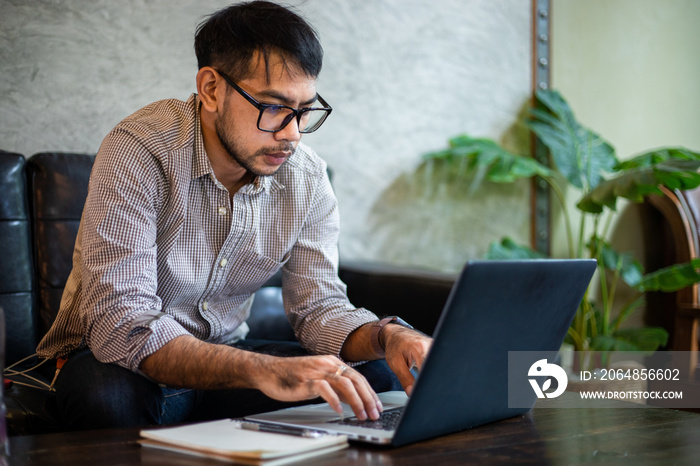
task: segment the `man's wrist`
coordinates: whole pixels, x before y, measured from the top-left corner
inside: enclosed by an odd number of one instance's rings
[[[387,316],[372,324],[370,339],[374,352],[380,357],[385,357],[386,344],[385,333],[384,331],[386,327],[392,324],[401,326],[407,328],[412,329],[412,326],[397,316]]]

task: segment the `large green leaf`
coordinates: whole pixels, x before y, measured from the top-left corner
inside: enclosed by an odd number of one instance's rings
[[[652,194],[660,194],[659,185],[665,186],[671,189],[691,189],[700,185],[700,174],[696,172],[700,166],[700,160],[671,158],[655,164],[647,166],[642,165],[636,166],[632,165],[615,178],[604,181],[582,198],[577,205],[581,211],[600,214],[605,206],[615,211],[617,198],[622,197],[634,202],[642,202],[645,196]]]
[[[592,338],[590,344],[591,349],[597,351],[654,351],[661,347],[666,345],[668,338],[668,332],[662,328],[658,327],[645,327],[641,328],[635,328],[619,329],[611,335],[598,335]]]
[[[488,251],[485,257],[486,259],[497,260],[524,259],[535,259],[544,258],[548,257],[526,246],[519,245],[510,238],[506,237],[499,242],[495,242],[491,243]]]
[[[604,267],[608,270],[615,272],[619,271],[620,276],[625,283],[632,287],[638,286],[642,279],[643,273],[643,268],[640,262],[630,253],[618,253],[609,243],[594,238],[589,246],[593,247],[598,253],[599,260],[602,261]]]
[[[675,148],[662,148],[658,149],[638,155],[626,161],[622,162],[615,167],[615,171],[621,171],[636,168],[648,167],[671,159],[682,160],[700,160],[700,153],[695,152],[684,148],[677,147]]]
[[[549,150],[553,160],[560,173],[574,186],[587,191],[597,186],[603,179],[603,172],[611,172],[614,166],[618,163],[613,147],[595,133],[582,125],[578,122],[568,104],[558,92],[553,90],[541,90],[536,92],[536,99],[542,108],[535,108],[530,111],[531,117],[527,124]]]
[[[700,259],[696,258],[686,263],[673,265],[645,275],[637,286],[637,289],[641,291],[653,291],[672,292],[692,285],[700,281]]]
[[[465,134],[450,139],[448,149],[429,153],[423,156],[427,159],[440,159],[450,161],[458,161],[462,159],[467,161],[466,168],[470,170],[483,169],[486,173],[486,177],[489,181],[501,183],[511,183],[519,179],[537,176],[549,177],[552,173],[550,169],[532,158],[520,156],[509,152],[492,140],[483,138],[473,138]]]

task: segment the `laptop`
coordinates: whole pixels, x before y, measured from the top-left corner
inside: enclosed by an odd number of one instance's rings
[[[384,409],[382,416],[396,419],[395,427],[386,427],[382,421],[358,421],[348,406],[344,406],[343,418],[325,403],[294,407],[246,417],[247,421],[260,423],[269,428],[348,435],[349,440],[378,444],[399,446],[460,431],[525,413],[533,407],[537,397],[525,374],[520,381],[519,400],[516,407],[509,407],[509,352],[531,352],[556,355],[596,268],[596,261],[584,259],[533,259],[506,261],[469,261],[462,270],[452,289],[433,335],[433,344],[416,379],[410,399],[403,391],[379,393]]]

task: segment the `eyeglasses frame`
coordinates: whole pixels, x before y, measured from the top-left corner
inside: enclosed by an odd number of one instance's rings
[[[318,101],[325,107],[309,107],[298,109],[286,105],[276,104],[265,104],[258,101],[239,86],[229,77],[224,73],[218,70],[215,70],[227,83],[251,104],[259,110],[259,114],[257,122],[257,127],[260,131],[274,133],[281,131],[295,118],[299,128],[302,115],[310,111],[325,111],[325,114],[311,130],[303,130],[299,129],[299,133],[304,134],[314,133],[325,121],[333,110],[331,106],[318,94],[316,94]],[[275,130],[269,130],[261,128],[260,124],[264,111],[269,108],[283,108],[291,110],[292,113],[288,116],[279,129]]]

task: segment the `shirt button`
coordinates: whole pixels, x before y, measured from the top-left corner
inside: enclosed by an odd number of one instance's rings
[[[227,263],[228,262],[226,258],[225,258],[220,261],[220,265],[221,267],[225,267]]]
[[[204,311],[208,310],[208,302],[204,301],[206,302],[203,302],[202,307]]]
[[[222,216],[227,214],[227,208],[225,207],[219,207],[218,210],[219,215],[223,215]]]

